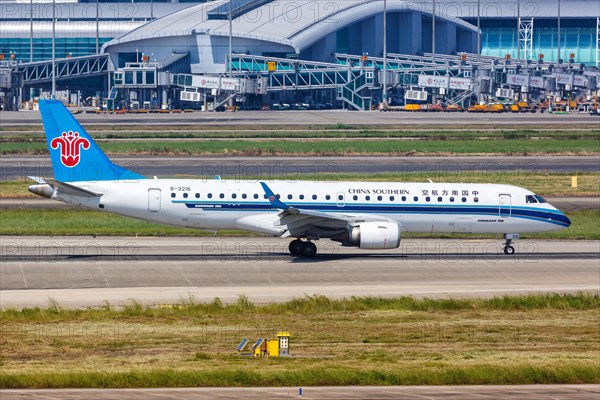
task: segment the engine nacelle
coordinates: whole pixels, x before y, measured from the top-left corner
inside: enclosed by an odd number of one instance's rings
[[[398,223],[382,221],[384,222],[365,222],[358,225],[349,227],[348,235],[347,239],[343,242],[343,246],[356,246],[362,249],[380,250],[385,249],[394,249],[400,247],[401,237],[401,227]]]

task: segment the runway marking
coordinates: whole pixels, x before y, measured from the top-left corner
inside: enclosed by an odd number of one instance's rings
[[[112,287],[111,286],[107,278],[106,277],[104,269],[101,265],[100,267],[99,267],[105,282],[108,287]]]
[[[28,288],[28,285],[25,273],[23,266],[23,263],[19,263],[19,265],[21,272],[23,281],[25,288]]]

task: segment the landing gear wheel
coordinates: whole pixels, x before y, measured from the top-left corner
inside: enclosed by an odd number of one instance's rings
[[[513,240],[519,239],[519,234],[506,234],[504,235],[505,241],[503,250],[505,255],[511,255],[515,254],[515,249],[512,245]]]
[[[292,256],[298,256],[303,254],[304,242],[299,239],[297,239],[290,242],[289,247],[289,251]]]
[[[315,244],[311,242],[303,242],[302,253],[303,257],[312,257],[316,256],[317,252],[317,248]]]
[[[514,247],[509,245],[504,247],[504,253],[507,255],[511,255],[515,253],[515,249]]]

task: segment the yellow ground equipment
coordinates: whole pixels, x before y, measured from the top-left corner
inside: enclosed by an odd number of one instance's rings
[[[511,112],[516,113],[524,113],[531,112],[533,111],[529,104],[527,102],[519,101],[511,106]]]
[[[277,332],[277,337],[269,339],[259,338],[251,347],[249,338],[244,338],[237,347],[236,349],[241,356],[252,357],[258,358],[259,357],[282,357],[289,356],[290,333],[286,331]]]

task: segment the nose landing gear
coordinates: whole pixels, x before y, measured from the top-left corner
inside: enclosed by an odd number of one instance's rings
[[[292,256],[301,256],[310,258],[316,256],[317,252],[317,248],[315,244],[309,241],[304,241],[297,239],[291,242],[289,246],[289,251]]]
[[[511,245],[513,240],[515,240],[519,239],[519,234],[505,234],[504,236],[505,242],[503,250],[505,255],[511,255],[515,253],[515,248]]]

